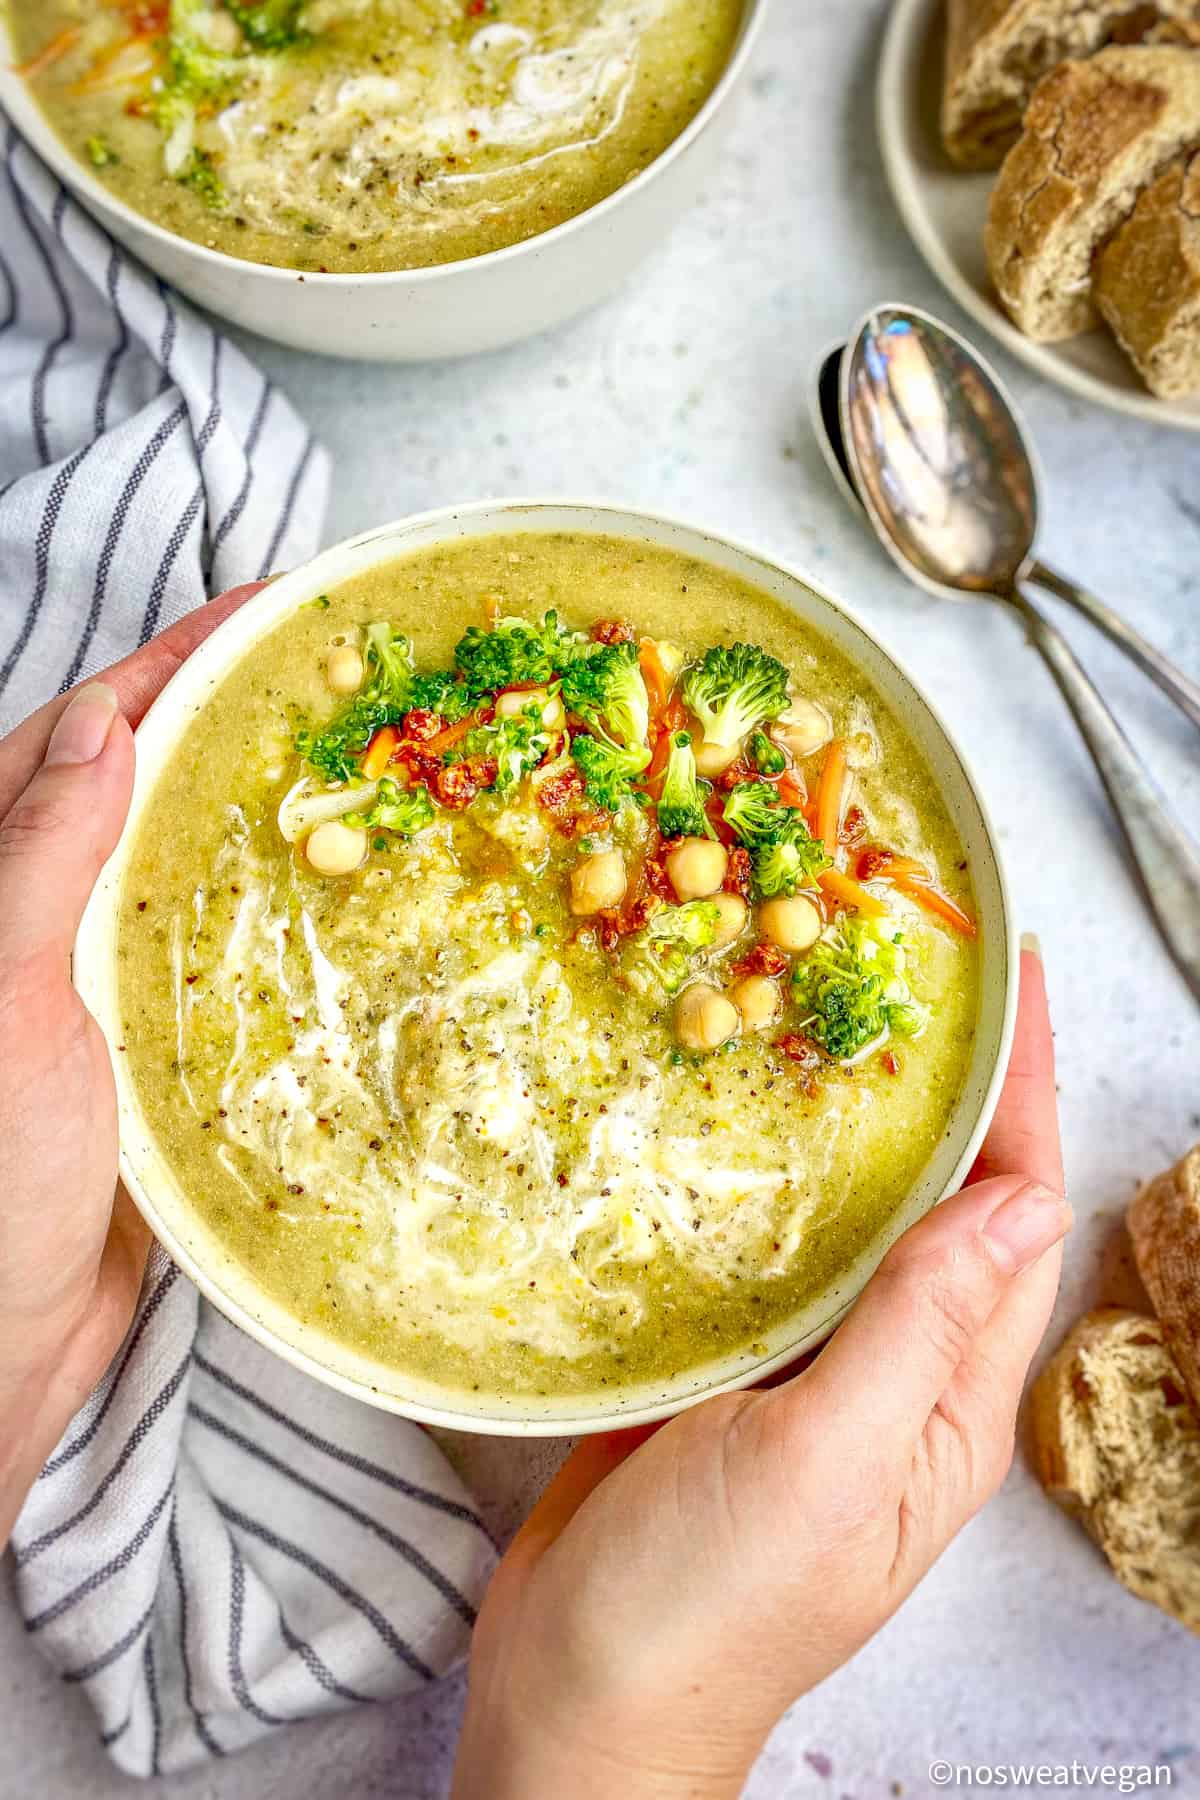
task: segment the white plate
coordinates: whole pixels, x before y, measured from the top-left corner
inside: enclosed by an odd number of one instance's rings
[[[877,127],[886,175],[900,215],[927,264],[968,313],[1034,371],[1081,396],[1114,411],[1178,429],[1200,431],[1200,396],[1178,401],[1163,401],[1148,393],[1110,335],[1103,328],[1059,344],[1037,344],[1015,329],[993,294],[984,258],[983,233],[994,173],[967,173],[952,166],[940,145],[939,125],[944,33],[944,0],[894,0],[884,39],[877,86]]]

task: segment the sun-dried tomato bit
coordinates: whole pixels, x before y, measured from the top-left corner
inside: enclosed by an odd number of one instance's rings
[[[445,727],[445,721],[441,714],[422,708],[409,710],[402,722],[403,738],[409,742],[423,744],[436,737]]]
[[[821,1066],[822,1058],[821,1051],[811,1039],[799,1033],[788,1033],[775,1040],[775,1047],[789,1060],[803,1070],[814,1071]]]
[[[732,972],[736,975],[762,975],[775,978],[781,975],[790,967],[788,957],[776,945],[761,941],[748,954],[734,965]]]
[[[752,877],[752,861],[749,853],[744,847],[738,846],[729,850],[726,872],[722,886],[723,892],[737,894],[744,897],[749,894]]]
[[[451,810],[460,810],[470,805],[479,793],[494,783],[498,770],[494,759],[475,756],[439,769],[431,783],[435,796],[441,804]]]
[[[883,1067],[887,1073],[893,1076],[899,1075],[901,1071],[900,1059],[894,1050],[888,1049],[881,1054],[880,1060]]]
[[[590,636],[595,642],[605,645],[610,645],[633,641],[635,636],[634,628],[627,622],[620,619],[603,619],[598,621],[591,627]]]

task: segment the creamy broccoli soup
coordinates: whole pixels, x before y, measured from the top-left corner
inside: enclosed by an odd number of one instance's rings
[[[689,123],[723,72],[737,34],[740,0],[171,0],[8,0],[19,55],[32,90],[62,137],[119,197],[173,232],[244,259],[305,270],[364,271],[412,268],[467,258],[527,239],[593,206],[654,161]]]
[[[946,1129],[975,1030],[977,975],[970,872],[941,800],[903,728],[853,667],[767,595],[705,563],[616,538],[528,533],[471,540],[408,555],[298,609],[215,690],[152,795],[125,879],[120,940],[124,1047],[145,1113],[194,1205],[238,1263],[297,1317],[392,1365],[464,1389],[561,1395],[667,1376],[758,1341],[849,1266],[902,1204]]]

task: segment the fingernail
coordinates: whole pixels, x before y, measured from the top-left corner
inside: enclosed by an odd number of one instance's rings
[[[983,1229],[983,1237],[995,1261],[1007,1272],[1016,1274],[1028,1267],[1067,1235],[1073,1223],[1073,1211],[1062,1197],[1037,1184],[1029,1183],[1003,1201],[988,1218]]]
[[[1027,931],[1021,934],[1020,941],[1020,948],[1022,952],[1028,952],[1037,957],[1039,961],[1044,960],[1040,940],[1036,933]]]
[[[46,766],[86,764],[97,759],[106,744],[119,704],[116,692],[104,682],[93,682],[79,689],[72,697],[53,730],[44,760]]]

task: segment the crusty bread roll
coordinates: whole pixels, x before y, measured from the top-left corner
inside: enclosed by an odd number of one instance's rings
[[[941,121],[945,148],[954,161],[967,168],[996,168],[1019,135],[1026,107],[1038,81],[1065,60],[1084,58],[1110,43],[1200,43],[1200,3],[1196,0],[1094,0],[1088,5],[1076,0],[948,0],[945,78]]]
[[[1103,1309],[1082,1318],[1036,1382],[1031,1399],[1036,1468],[1050,1496],[1086,1526],[1107,1557],[1117,1576],[1133,1593],[1156,1604],[1192,1630],[1200,1633],[1200,1425],[1157,1320],[1119,1309]]]
[[[1103,251],[1098,262],[1093,291],[1100,312],[1152,393],[1169,400],[1200,391],[1200,158],[1199,154],[1179,159],[1143,193],[1131,215]]]
[[[1006,158],[993,193],[985,239],[989,269],[1000,296],[1017,325],[1033,339],[1057,342],[1087,329],[1097,320],[1092,295],[1092,263],[1098,249],[1132,213],[1140,195],[1180,153],[1200,142],[1200,51],[1184,48],[1105,49],[1088,61],[1063,63],[1039,84],[1029,105],[1022,137]]]
[[[1193,1403],[1200,1413],[1200,1145],[1171,1169],[1146,1185],[1131,1205],[1127,1217],[1138,1268]]]

